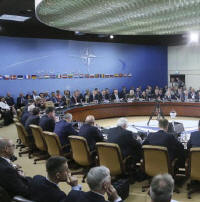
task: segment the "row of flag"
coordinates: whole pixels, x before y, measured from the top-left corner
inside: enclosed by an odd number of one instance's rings
[[[40,75],[0,75],[0,80],[14,80],[31,79],[59,79],[64,78],[62,79],[73,78],[107,78],[128,77],[132,77],[132,75],[131,73],[125,74],[120,73],[118,74],[62,74]]]

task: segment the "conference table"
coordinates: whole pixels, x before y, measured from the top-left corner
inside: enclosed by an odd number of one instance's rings
[[[101,119],[118,117],[137,116],[150,116],[158,103],[156,102],[132,102],[128,103],[126,102],[123,102],[119,103],[112,103],[94,104],[75,106],[72,108],[66,110],[65,113],[71,113],[73,116],[73,120],[79,121],[82,122],[84,121],[87,115],[94,115],[94,116],[96,120]],[[198,102],[159,102],[160,107],[162,111],[165,116],[169,116],[171,111],[176,111],[177,116],[194,117],[200,117],[200,103]]]

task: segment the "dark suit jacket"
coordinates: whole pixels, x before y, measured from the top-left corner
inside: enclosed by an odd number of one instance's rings
[[[21,118],[21,123],[25,126],[26,121],[31,114],[26,110],[22,115]]]
[[[71,191],[70,191],[67,197],[64,202],[106,202],[106,201],[103,196],[100,195],[90,191],[89,192],[77,191],[73,190]],[[122,202],[122,201],[123,200],[119,201]]]
[[[49,118],[48,115],[44,115],[40,120],[40,124],[39,122],[40,127],[44,130],[42,131],[46,131],[53,132],[55,127],[55,120],[53,118]]]
[[[6,160],[0,157],[0,186],[2,187],[8,192],[9,196],[14,197],[12,196],[19,195],[26,197],[29,197],[30,191],[29,186],[29,182],[28,178],[22,176],[18,174],[17,170],[10,165]]]
[[[39,125],[40,117],[37,115],[30,115],[26,121],[25,124],[25,128],[28,134],[28,135],[32,136],[32,132],[30,127],[29,126],[29,125],[34,124],[35,125]]]
[[[65,121],[66,120],[62,120],[58,122],[57,122],[55,126],[54,132],[58,135],[61,143],[63,145],[69,144],[68,136],[73,135],[77,135],[78,133],[72,126],[72,124]]]
[[[81,127],[78,135],[83,137],[86,138],[88,144],[90,148],[90,150],[94,150],[95,148],[96,142],[104,141],[103,140],[103,136],[99,129],[97,127],[89,125],[90,124],[83,124]]]
[[[173,135],[166,132],[162,130],[158,130],[160,131],[154,133],[150,133],[146,139],[143,143],[143,145],[153,145],[167,147],[168,152],[170,160],[173,160],[175,158],[180,158],[181,155],[184,156],[184,147]]]
[[[200,131],[194,131],[196,132],[192,132],[189,140],[187,144],[187,148],[189,149],[193,147],[200,147]]]
[[[23,98],[21,97],[17,97],[17,101],[16,106],[17,108],[21,108],[21,107],[26,105],[26,100],[23,96]]]
[[[57,185],[51,182],[44,177],[40,175],[37,175],[33,177],[33,180],[31,184],[31,200],[33,200],[39,202],[59,202],[64,199],[66,198],[66,194],[62,191],[60,189]]]
[[[136,160],[139,160],[141,157],[141,144],[134,138],[134,134],[130,131],[126,130],[119,126],[117,127],[115,127],[108,130],[108,137],[107,142],[118,144],[121,150],[122,155],[124,158],[130,155],[136,158]]]
[[[13,106],[15,103],[13,97],[6,97],[5,99],[7,103],[9,106]]]

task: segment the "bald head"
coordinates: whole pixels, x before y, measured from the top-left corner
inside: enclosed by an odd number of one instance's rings
[[[93,115],[88,115],[86,118],[85,123],[92,125],[94,125],[95,119]]]
[[[0,156],[8,158],[12,156],[14,153],[14,145],[12,141],[8,139],[0,138]]]

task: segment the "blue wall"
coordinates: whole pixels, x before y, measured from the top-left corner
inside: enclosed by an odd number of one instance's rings
[[[158,85],[162,87],[167,84],[167,47],[159,46],[143,46],[123,44],[73,41],[65,40],[42,39],[24,38],[18,38],[0,37],[0,75],[10,75],[43,74],[74,73],[93,74],[97,73],[101,74],[132,73],[132,77],[128,78],[106,78],[89,79],[85,78],[61,79],[47,79],[25,80],[0,80],[0,95],[5,95],[8,91],[15,97],[21,92],[27,93],[32,91],[34,89],[38,91],[54,91],[58,89],[62,90],[67,89],[72,90],[79,89],[83,90],[87,88],[92,89],[96,87],[101,89],[107,87],[111,89],[116,88],[120,88],[125,85],[127,87],[140,85],[144,87],[149,84],[154,86]],[[91,60],[89,66],[84,58],[87,51],[87,49],[90,55],[97,56]]]

